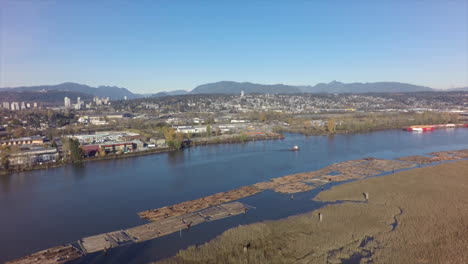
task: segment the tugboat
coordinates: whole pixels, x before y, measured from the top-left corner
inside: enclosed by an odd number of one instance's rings
[[[298,151],[299,149],[300,148],[296,145],[294,146],[289,150],[294,151]]]

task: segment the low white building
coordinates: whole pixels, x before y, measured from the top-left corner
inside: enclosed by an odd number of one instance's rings
[[[190,133],[194,134],[201,133],[206,133],[207,131],[207,127],[205,126],[177,126],[173,128],[176,129],[176,132],[181,133]]]
[[[247,123],[250,121],[246,120],[239,120],[233,119],[232,118],[231,123]]]

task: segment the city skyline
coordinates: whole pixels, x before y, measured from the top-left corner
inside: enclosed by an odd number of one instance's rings
[[[104,85],[124,87],[136,93],[153,93],[180,89],[190,90],[202,84],[225,80],[269,84],[309,85],[336,80],[347,83],[360,82],[396,81],[442,89],[468,86],[467,1],[427,1],[375,3],[371,1],[355,1],[348,3],[329,1],[283,3],[275,1],[251,3],[247,2],[223,3],[207,1],[202,3],[182,2],[141,2],[117,1],[108,3],[43,1],[5,1],[0,4],[0,87],[27,86],[73,82],[96,86]]]

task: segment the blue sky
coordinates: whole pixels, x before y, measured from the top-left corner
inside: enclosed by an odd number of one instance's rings
[[[224,80],[245,81],[268,84],[279,83],[303,85],[334,81],[350,82],[400,81],[440,88],[468,86],[468,0],[444,1],[440,0],[344,1],[337,0],[295,1],[98,1],[1,0],[0,8],[0,87],[27,85],[54,84],[70,81],[91,85],[115,85],[142,93],[181,89],[193,89],[196,85]]]

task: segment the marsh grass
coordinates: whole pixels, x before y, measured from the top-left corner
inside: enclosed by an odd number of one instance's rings
[[[215,239],[200,246],[192,246],[185,250],[181,250],[176,256],[159,262],[172,264],[187,263],[343,263],[351,259],[357,263],[468,263],[468,161],[460,161],[406,171],[390,175],[362,180],[337,186],[318,195],[317,200],[328,201],[348,200],[348,202],[332,204],[312,212],[275,221],[267,221],[239,227],[228,230]],[[369,202],[364,202],[363,191],[371,193]],[[319,211],[323,216],[323,222],[318,221]],[[398,221],[396,228],[392,232],[392,224]]]

